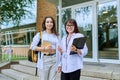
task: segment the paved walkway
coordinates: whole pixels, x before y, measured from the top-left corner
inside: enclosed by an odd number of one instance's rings
[[[84,69],[82,71],[82,75],[94,77],[101,78],[109,79],[120,80],[120,64],[115,64],[101,63],[87,62],[85,62],[84,65]]]

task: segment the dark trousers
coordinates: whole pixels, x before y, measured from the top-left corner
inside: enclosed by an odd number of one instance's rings
[[[61,72],[61,80],[80,80],[81,70],[80,68],[79,70],[73,71],[75,72],[67,73]]]

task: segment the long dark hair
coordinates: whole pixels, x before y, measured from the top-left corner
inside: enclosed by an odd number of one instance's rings
[[[43,31],[47,29],[46,28],[45,23],[47,18],[51,18],[53,22],[53,27],[51,31],[53,32],[51,33],[55,33],[53,34],[58,35],[57,30],[56,32],[56,28],[55,19],[54,21],[53,17],[49,16],[46,16],[43,21],[42,25],[42,29]]]
[[[65,30],[68,35],[67,29],[66,31],[66,27],[67,23],[69,23],[73,25],[74,25],[74,31],[72,32],[77,33],[79,33],[79,31],[76,20],[72,19],[68,19],[65,23]]]

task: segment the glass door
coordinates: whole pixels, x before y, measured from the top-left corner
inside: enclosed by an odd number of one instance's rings
[[[115,60],[119,58],[118,55],[119,57],[118,52],[118,23],[117,19],[118,21],[117,16],[118,16],[117,11],[117,1],[115,0],[113,1],[111,1],[98,4],[98,41],[99,55],[98,54],[100,60],[101,59],[115,59]]]
[[[86,58],[93,58],[92,51],[92,34],[93,20],[92,21],[93,17],[92,19],[93,15],[93,6],[91,5],[87,5],[83,6],[79,6],[74,8],[74,12],[72,13],[74,13],[73,17],[75,18],[73,19],[76,19],[80,32],[84,34],[87,38],[88,53],[85,57]]]
[[[92,51],[92,32],[93,20],[92,16],[93,18],[93,6],[88,4],[89,5],[82,6],[84,5],[80,6],[82,5],[77,5],[77,8],[76,6],[72,6],[68,8],[62,9],[62,21],[61,34],[62,36],[66,34],[65,31],[64,27],[64,23],[67,19],[72,18],[76,20],[79,28],[79,31],[87,37],[87,45],[89,49],[89,51],[86,57],[85,55],[85,58],[93,58]]]

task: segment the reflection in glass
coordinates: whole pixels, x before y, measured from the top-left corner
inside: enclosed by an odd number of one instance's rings
[[[117,17],[117,5],[116,0],[114,1],[101,4],[98,5],[98,42],[99,54],[99,58],[106,59],[106,58],[109,59],[118,59],[118,32]]]
[[[33,36],[34,38],[35,32],[25,32],[23,33],[14,33],[4,34],[2,35],[2,39],[1,44],[4,45],[27,45],[31,43]]]
[[[17,34],[13,34],[14,39],[13,37],[14,43],[15,44],[25,44],[25,38],[26,40],[25,36],[25,33],[15,33]]]
[[[65,32],[64,24],[67,19],[71,18],[71,8],[67,8],[69,9],[62,10],[62,26],[61,30],[62,28],[61,33],[62,36],[67,34]]]
[[[92,58],[92,13],[93,15],[92,10],[92,6],[87,6],[85,7],[76,8],[75,11],[75,18],[77,22],[80,32],[84,34],[86,37],[87,35],[87,45],[89,49],[89,51],[86,57],[91,58]]]
[[[1,36],[1,45],[6,45],[6,42],[5,37],[6,37],[3,33]]]

